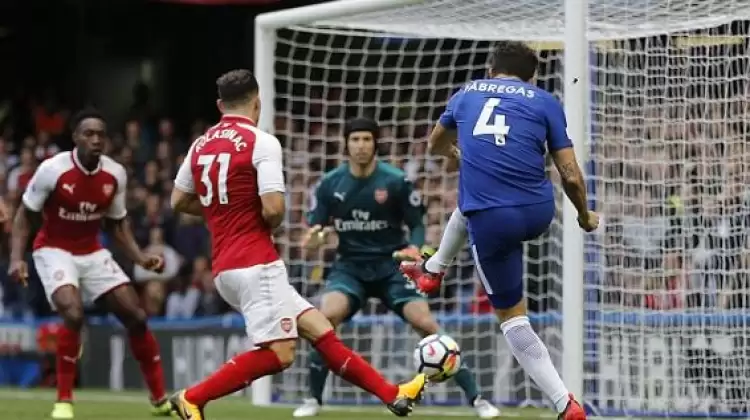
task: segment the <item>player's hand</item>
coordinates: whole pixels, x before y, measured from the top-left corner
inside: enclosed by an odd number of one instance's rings
[[[139,263],[140,266],[149,271],[157,273],[162,273],[165,267],[165,262],[163,256],[159,255],[155,255],[147,254],[143,258]]]
[[[10,261],[11,263],[8,272],[10,276],[25,287],[27,286],[28,282],[28,267],[27,263],[23,260]]]
[[[10,218],[10,212],[4,200],[0,199],[0,223],[3,223],[7,222]]]
[[[325,243],[328,235],[332,230],[330,227],[323,228],[321,225],[315,225],[309,229],[303,238],[302,245],[305,249],[312,250],[319,248],[323,244]]]
[[[401,262],[408,261],[412,261],[417,262],[422,260],[421,252],[419,248],[411,244],[410,246],[394,252],[393,255],[394,260]]]
[[[457,146],[453,146],[449,156],[447,156],[447,166],[446,168],[448,172],[453,172],[459,169],[460,159],[461,155],[460,150]]]
[[[578,219],[578,224],[583,230],[587,232],[591,232],[597,229],[599,225],[599,215],[592,211],[588,211],[583,214],[579,214]]]

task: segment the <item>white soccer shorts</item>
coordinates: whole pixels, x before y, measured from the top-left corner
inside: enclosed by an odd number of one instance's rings
[[[81,292],[84,303],[90,303],[123,284],[127,284],[131,281],[121,268],[114,260],[111,253],[105,248],[92,253],[83,255],[74,255],[62,249],[45,247],[33,251],[32,255],[36,269],[39,275],[48,300],[54,308],[51,297],[58,288],[65,285],[73,285]]]
[[[268,264],[263,264],[250,267],[223,271],[215,277],[215,284],[218,292],[227,303],[244,316],[247,334],[254,346],[281,340],[298,338],[297,318],[314,307],[301,296],[289,282],[286,268],[283,262],[279,260]]]

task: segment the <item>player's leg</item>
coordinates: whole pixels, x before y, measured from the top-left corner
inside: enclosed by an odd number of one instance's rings
[[[381,293],[380,297],[384,304],[408,323],[423,337],[441,332],[440,326],[431,312],[427,300],[415,289],[413,284],[404,281],[400,273],[395,273],[386,284],[386,288]],[[495,418],[500,415],[500,411],[488,401],[482,398],[474,375],[465,362],[453,378],[464,393],[469,403],[475,410],[477,415],[481,418]]]
[[[138,363],[145,382],[149,390],[149,396],[152,406],[152,415],[170,416],[171,408],[167,400],[163,369],[158,344],[147,324],[147,314],[140,304],[140,300],[128,277],[114,260],[110,252],[106,250],[100,250],[86,258],[85,266],[82,267],[82,287],[85,293],[90,296],[92,300],[101,300],[107,309],[114,314],[126,329],[131,352]]]
[[[542,391],[554,404],[561,417],[567,420],[585,420],[585,412],[569,393],[553,364],[546,346],[532,328],[527,315],[523,281],[523,241],[536,237],[546,230],[554,214],[554,202],[518,208],[495,208],[468,215],[472,247],[477,273],[499,319],[503,333],[515,358]],[[496,222],[503,219],[503,223]]]
[[[437,292],[445,270],[452,262],[465,245],[468,237],[468,233],[466,225],[466,220],[457,207],[451,215],[444,231],[437,251],[425,261],[419,262],[405,262],[401,264],[401,270],[405,276],[416,283],[421,289],[431,293]]]
[[[242,314],[245,320],[247,333],[256,348],[234,357],[202,381],[174,395],[170,400],[177,414],[184,420],[203,420],[203,407],[209,402],[231,394],[250,385],[256,379],[283,371],[293,363],[295,358],[297,332],[296,319],[299,310],[295,302],[296,291],[289,285],[285,267],[280,261],[276,263],[226,271],[219,274],[215,280],[217,290],[227,303]]]
[[[33,260],[48,299],[52,306],[63,320],[63,324],[57,332],[56,371],[57,401],[50,416],[54,419],[72,419],[74,415],[72,403],[77,366],[81,351],[81,343],[80,334],[84,321],[83,302],[78,288],[79,282],[79,272],[73,256],[69,253],[62,250],[51,248],[42,248],[33,252]]]
[[[430,257],[425,263],[425,270],[432,273],[439,273],[444,271],[453,261],[466,244],[468,237],[467,223],[466,219],[457,207],[451,215],[441,238],[439,246],[435,254]]]
[[[378,397],[396,416],[407,416],[412,411],[414,404],[421,400],[424,389],[427,383],[426,375],[417,375],[412,381],[399,385],[392,384],[364,359],[360,355],[349,348],[338,338],[329,320],[318,310],[313,307],[301,314],[298,320],[298,325],[300,336],[312,343],[330,369],[339,376]]]
[[[361,282],[351,274],[343,271],[334,269],[326,279],[326,285],[321,298],[320,311],[330,322],[334,329],[347,320],[360,309],[361,305],[366,299],[366,292]],[[302,405],[293,412],[293,417],[309,417],[317,415],[321,410],[323,394],[329,371],[327,364],[315,347],[310,350],[308,361],[309,375],[308,379],[310,398],[305,399]]]

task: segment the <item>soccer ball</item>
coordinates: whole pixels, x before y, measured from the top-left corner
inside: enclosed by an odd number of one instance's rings
[[[418,343],[414,352],[414,359],[415,365],[419,373],[425,373],[431,382],[441,382],[456,374],[461,365],[461,353],[457,342],[447,335],[434,334],[424,338]]]

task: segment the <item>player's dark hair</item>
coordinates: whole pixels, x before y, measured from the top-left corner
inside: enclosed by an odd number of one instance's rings
[[[216,81],[218,95],[221,100],[229,105],[243,102],[248,100],[258,94],[259,88],[258,82],[252,72],[246,69],[236,69],[228,72],[220,76]]]
[[[357,117],[347,121],[344,128],[344,136],[345,140],[348,140],[350,134],[354,132],[363,131],[372,133],[374,139],[377,140],[379,136],[379,127],[377,122],[372,119],[363,117]]]
[[[104,116],[101,112],[94,108],[85,108],[75,113],[71,118],[69,123],[71,131],[75,132],[78,128],[82,121],[91,118],[98,119],[106,123],[106,120]]]
[[[495,43],[489,58],[489,67],[492,72],[496,74],[504,74],[517,77],[524,81],[528,82],[533,78],[537,68],[539,60],[535,51],[523,42],[517,41],[500,41]]]

